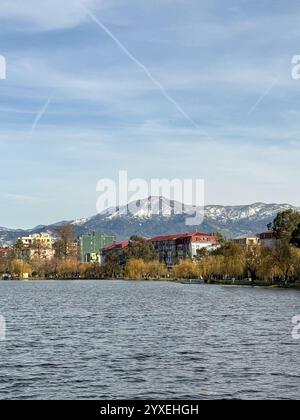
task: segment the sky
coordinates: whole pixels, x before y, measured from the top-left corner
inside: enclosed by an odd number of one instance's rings
[[[70,0],[63,2],[56,0],[0,0],[0,55],[6,59],[6,80],[0,80],[0,156],[1,168],[0,189],[0,226],[24,228],[95,215],[97,198],[96,185],[101,178],[117,179],[119,170],[127,170],[129,178],[205,179],[205,204],[237,205],[258,202],[300,204],[299,188],[300,168],[300,81],[292,78],[292,57],[300,54],[299,1],[293,0],[191,0]]]

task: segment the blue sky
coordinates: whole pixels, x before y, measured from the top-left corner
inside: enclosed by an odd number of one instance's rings
[[[64,3],[57,0],[1,0],[0,15],[0,54],[7,60],[7,80],[0,80],[0,152],[1,160],[0,197],[1,213],[0,226],[25,227],[96,214],[96,183],[101,178],[116,178],[119,170],[127,169],[130,178],[205,178],[207,204],[244,204],[258,201],[300,203],[298,189],[300,170],[300,81],[291,79],[292,57],[300,53],[299,2],[275,0],[149,0],[69,0]],[[169,100],[162,91],[132,59],[87,15],[87,9],[101,22],[151,74],[173,101]]]

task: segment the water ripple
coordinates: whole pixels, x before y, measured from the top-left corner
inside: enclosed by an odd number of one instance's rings
[[[117,399],[248,399],[298,399],[300,394],[299,343],[291,339],[291,318],[300,313],[300,292],[244,288],[231,288],[215,286],[181,285],[168,283],[80,281],[76,282],[0,282],[0,312],[7,320],[7,340],[0,343],[0,399]]]

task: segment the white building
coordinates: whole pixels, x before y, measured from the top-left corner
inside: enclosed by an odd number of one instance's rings
[[[45,248],[52,248],[53,243],[54,241],[52,237],[47,233],[42,233],[38,234],[35,234],[24,237],[19,238],[19,239],[23,244],[26,247],[30,247],[34,246],[41,245]]]
[[[19,238],[19,241],[21,241],[24,247],[24,249],[20,251],[19,259],[31,260],[35,258],[49,260],[53,258],[55,254],[55,250],[53,248],[54,239],[50,235],[46,233],[42,233],[38,234],[35,234],[24,237]]]

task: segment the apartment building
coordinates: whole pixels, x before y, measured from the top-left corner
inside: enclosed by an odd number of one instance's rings
[[[244,249],[248,249],[252,248],[261,244],[259,237],[255,236],[256,237],[245,237],[233,239],[233,242],[237,244],[243,248]]]
[[[88,235],[83,235],[80,239],[80,244],[81,262],[99,262],[98,259],[97,254],[99,254],[100,250],[113,243],[114,241],[114,236],[107,235],[100,233],[94,232]]]
[[[193,232],[195,233],[178,234],[154,237],[151,241],[155,249],[158,253],[160,261],[165,262],[168,267],[172,267],[177,261],[188,258],[194,259],[202,249],[212,250],[218,247],[218,240],[216,236],[212,234],[208,234],[201,232]]]
[[[24,247],[29,247],[36,246],[40,245],[46,248],[52,248],[53,242],[54,244],[54,239],[47,233],[38,233],[40,234],[35,234],[19,238],[19,242],[20,241],[23,243]]]
[[[23,249],[18,250],[18,258],[22,260],[31,260],[35,258],[50,260],[54,257],[55,252],[53,248],[54,239],[47,233],[38,233],[40,234],[35,234],[27,236],[21,237],[17,240],[23,244]]]
[[[128,247],[129,243],[130,242],[113,242],[113,243],[107,246],[101,250],[101,262],[103,263],[107,262],[109,258],[113,256],[117,258],[119,265],[124,265],[125,263],[125,259],[124,250]]]
[[[262,246],[266,248],[275,249],[279,241],[275,238],[274,233],[271,231],[265,231],[267,232],[263,232],[256,235],[259,239]]]

